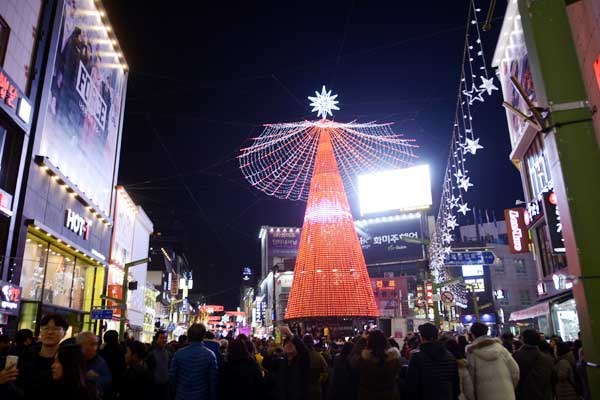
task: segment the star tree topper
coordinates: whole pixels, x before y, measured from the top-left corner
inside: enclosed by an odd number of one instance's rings
[[[336,105],[340,102],[336,100],[338,94],[331,96],[331,90],[327,91],[325,85],[323,85],[321,94],[315,90],[316,97],[309,96],[308,99],[313,102],[309,105],[313,107],[312,112],[317,112],[317,116],[320,116],[324,119],[326,119],[328,114],[331,116],[333,115],[331,110],[340,110],[340,108]]]

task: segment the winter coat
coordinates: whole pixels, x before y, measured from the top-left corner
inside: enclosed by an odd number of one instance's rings
[[[574,370],[574,364],[566,354],[557,360],[553,368],[555,380],[555,394],[557,400],[579,400],[580,397],[577,395]],[[568,354],[572,356],[572,353]],[[574,357],[570,358],[574,360]]]
[[[290,339],[296,348],[298,354],[293,359],[289,360],[284,357],[267,356],[263,361],[263,365],[268,372],[267,380],[270,382],[275,381],[275,395],[278,400],[306,400],[307,397],[308,377],[310,366],[310,361],[307,348],[300,339],[295,335]]]
[[[120,398],[130,400],[137,398],[143,399],[152,398],[152,376],[144,362],[143,364],[129,366],[125,371],[121,381],[125,383],[121,388]]]
[[[105,360],[101,356],[97,355],[92,359],[85,363],[85,370],[86,374],[92,371],[98,375],[94,377],[86,376],[87,380],[96,387],[102,398],[105,393],[109,393],[111,388],[112,382],[112,377],[108,366]]]
[[[314,349],[309,349],[308,354],[310,362],[310,367],[308,375],[308,395],[307,399],[312,400],[322,400],[322,379],[327,376],[328,368],[327,361]]]
[[[460,383],[457,363],[453,355],[438,341],[428,342],[420,344],[420,351],[412,353],[408,368],[407,377],[409,399],[413,400],[432,400],[445,399],[458,400],[460,392]]]
[[[525,344],[517,351],[512,355],[519,366],[520,374],[519,383],[516,390],[516,400],[552,400],[552,390],[553,360],[548,354],[541,352],[537,346],[527,345]]]
[[[357,369],[359,376],[359,381],[358,400],[396,400],[400,399],[397,384],[397,379],[401,368],[399,351],[394,348],[390,348],[385,353],[385,359],[382,361],[375,356],[370,350],[366,349],[362,351],[358,359],[353,360],[353,366]]]
[[[255,360],[251,358],[236,360],[229,360],[222,363],[219,372],[218,398],[224,400],[234,399],[261,400],[265,398],[265,391],[262,373],[259,366]]]
[[[100,356],[106,361],[113,381],[112,384],[112,392],[113,398],[116,398],[115,394],[120,392],[123,376],[126,370],[125,357],[125,352],[119,344],[107,344],[104,348],[99,351]]]
[[[333,364],[333,373],[330,382],[328,397],[328,400],[356,400],[358,392],[358,375],[352,367],[348,358],[344,358],[339,355],[335,357]]]
[[[466,360],[462,359],[458,359],[457,362],[458,369],[460,382],[460,393],[459,400],[476,400],[474,391],[473,382],[468,368],[468,364]]]
[[[199,400],[216,400],[217,372],[217,365],[216,358],[213,352],[209,350],[200,342],[192,342],[187,346],[180,350],[174,355],[169,372],[169,378],[176,391],[176,400],[198,399]]]
[[[470,374],[472,379],[475,393],[478,400],[508,400],[515,399],[515,389],[519,380],[519,368],[512,356],[502,344],[500,340],[487,336],[482,336],[474,340],[472,344],[466,347],[468,365]]]

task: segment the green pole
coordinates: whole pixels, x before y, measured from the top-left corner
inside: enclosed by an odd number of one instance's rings
[[[127,317],[127,309],[128,287],[128,272],[131,267],[141,264],[147,263],[151,260],[148,258],[145,258],[130,262],[129,262],[124,265],[124,272],[122,284],[122,298],[119,304],[121,310],[121,314],[119,328],[119,337],[122,342],[124,340],[125,324]]]
[[[576,301],[586,361],[600,364],[600,279],[594,278],[600,265],[600,253],[597,248],[600,219],[600,151],[592,121],[592,114],[586,102],[587,97],[564,0],[519,0],[519,9],[538,102],[550,111],[545,132],[545,145],[557,199],[568,262],[569,274],[581,278],[573,285],[573,294]],[[600,368],[587,368],[589,383],[593,398],[600,398]],[[590,64],[583,68],[591,68]]]

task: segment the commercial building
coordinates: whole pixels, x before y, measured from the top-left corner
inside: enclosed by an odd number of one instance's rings
[[[117,186],[114,214],[114,224],[108,273],[106,296],[122,300],[124,291],[128,290],[127,303],[127,327],[131,337],[139,338],[144,328],[146,278],[147,274],[147,263],[138,264],[128,269],[128,287],[123,287],[124,269],[127,263],[149,258],[149,242],[153,229],[153,224],[140,206],[136,205],[122,186]],[[115,307],[112,320],[106,321],[105,328],[119,330],[121,312],[116,303],[108,301],[108,307]]]
[[[518,322],[513,318],[513,314],[536,303],[537,268],[533,255],[527,248],[517,253],[509,243],[509,238],[507,232],[507,222],[499,221],[460,226],[461,241],[456,245],[464,251],[490,251],[495,255],[492,263],[480,265],[469,265],[457,266],[457,274],[463,277],[465,283],[474,285],[474,292],[479,298],[479,305],[491,304],[478,311],[482,320],[497,328],[498,332],[509,331],[516,333],[522,328],[534,325],[525,321]],[[473,298],[471,294],[466,309],[461,312],[461,319],[464,325],[469,325],[475,321]],[[453,245],[453,251],[459,250]]]
[[[0,272],[0,333],[7,329],[10,317],[13,321],[18,315],[22,289],[11,276],[18,260],[11,258],[11,245],[17,220],[16,216],[20,200],[20,189],[22,185],[22,177],[27,151],[32,133],[34,106],[39,97],[42,80],[40,76],[28,73],[43,66],[43,60],[37,56],[40,51],[40,36],[38,32],[48,24],[42,17],[44,8],[41,0],[22,1],[22,7],[13,2],[1,2],[0,7]]]
[[[127,77],[127,68],[116,38],[100,2],[91,0],[59,1],[28,1],[21,2],[3,2],[1,35],[9,40],[8,50],[17,48],[4,61],[12,80],[4,94],[14,92],[13,86],[23,85],[23,104],[31,104],[29,125],[11,123],[8,145],[22,149],[1,160],[11,165],[7,189],[14,190],[12,204],[5,203],[12,214],[5,237],[6,255],[1,279],[22,288],[17,328],[28,328],[38,331],[37,322],[42,314],[53,311],[62,313],[69,319],[74,334],[81,329],[100,331],[100,324],[90,318],[90,310],[102,305],[112,232],[115,186],[118,170],[124,100]],[[17,118],[25,117],[25,111],[18,108]],[[19,139],[17,126],[23,134]]]
[[[533,38],[526,39],[518,1],[509,1],[492,64],[497,70],[507,108],[507,118],[512,149],[510,158],[520,173],[526,202],[526,212],[522,217],[536,262],[538,280],[536,304],[513,313],[511,319],[521,321],[535,321],[543,332],[561,335],[566,340],[576,339],[580,328],[572,289],[576,279],[569,274],[567,260],[568,247],[565,243],[565,238],[572,238],[572,210],[566,210],[561,219],[558,206],[567,196],[561,191],[564,186],[562,167],[559,159],[555,132],[543,131],[533,118],[528,121],[516,111],[529,115],[537,111],[530,107],[549,107],[547,111],[557,113],[565,110],[593,108],[600,102],[600,4],[593,0],[582,0],[569,3],[566,9],[580,70],[589,104],[582,101],[580,106],[563,109],[547,102],[547,85],[559,82],[545,82],[539,74],[540,63],[532,64],[529,53],[538,49],[528,49],[527,43],[533,43]],[[590,114],[595,130],[596,144],[600,141],[600,114]],[[569,76],[576,83],[579,77]],[[574,270],[580,269],[580,265],[574,265]],[[564,50],[570,46],[561,45]]]

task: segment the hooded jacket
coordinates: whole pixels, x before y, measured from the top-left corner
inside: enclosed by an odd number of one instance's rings
[[[468,364],[475,391],[477,400],[510,400],[515,399],[515,389],[519,380],[519,368],[512,356],[502,344],[502,342],[498,339],[487,336],[481,336],[473,341],[473,343],[466,348]]]
[[[420,351],[413,353],[410,360],[406,379],[407,381],[409,394],[408,398],[416,400],[432,400],[445,399],[458,400],[460,392],[460,384],[457,363],[453,355],[439,341],[424,343],[420,345]]]

